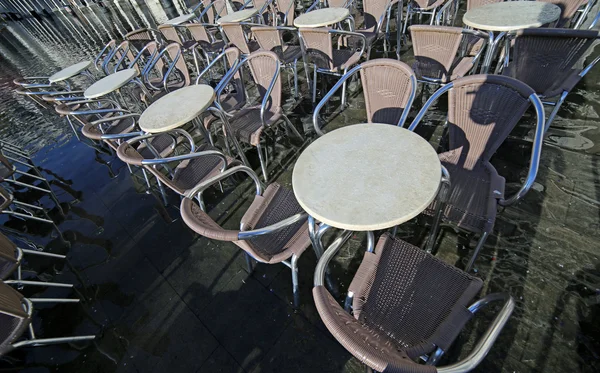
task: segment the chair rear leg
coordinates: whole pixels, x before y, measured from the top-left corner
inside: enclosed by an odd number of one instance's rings
[[[292,274],[293,296],[294,302],[294,306],[297,307],[299,306],[299,288],[298,271],[298,267],[297,263],[299,258],[296,254],[293,254],[290,261],[291,266],[290,266]]]
[[[257,147],[260,163],[263,176],[265,183],[268,183],[268,177],[267,170],[266,157],[263,153],[263,151],[262,147],[259,142],[257,145]]]
[[[552,111],[547,120],[545,125],[544,132],[545,133],[547,132],[550,126],[558,112],[558,111],[565,100],[569,92],[565,91],[564,90],[559,99],[556,103],[553,110]]]
[[[469,262],[465,268],[465,272],[467,272],[468,273],[471,269],[481,249],[484,245],[485,241],[486,241],[489,234],[488,232],[483,232],[482,236],[478,242],[473,254]]]
[[[252,258],[249,254],[245,252],[245,256],[247,268],[250,275],[253,272],[254,268]]]
[[[312,95],[312,103],[313,105],[316,103],[316,99],[317,81],[317,67],[318,66],[314,65],[313,76]]]

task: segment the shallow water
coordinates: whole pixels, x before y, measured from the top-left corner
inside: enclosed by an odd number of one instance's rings
[[[241,254],[230,245],[196,238],[177,217],[178,197],[172,196],[171,206],[164,209],[156,195],[145,194],[141,184],[114,155],[97,150],[76,139],[65,122],[53,113],[12,92],[15,77],[49,75],[63,67],[93,57],[110,38],[120,39],[135,28],[152,27],[182,13],[182,1],[165,8],[155,0],[146,4],[119,2],[103,7],[93,5],[73,15],[57,13],[51,18],[10,21],[0,33],[0,136],[36,153],[35,160],[50,181],[66,214],[51,210],[68,245],[45,226],[4,219],[2,230],[26,243],[35,243],[53,252],[70,254],[67,264],[27,261],[28,276],[77,284],[74,293],[45,289],[37,296],[79,296],[83,304],[40,308],[35,327],[43,337],[90,333],[100,336],[91,346],[56,346],[18,350],[0,359],[0,371],[146,372],[153,371],[203,372],[314,371],[349,372],[362,371],[362,367],[328,336],[315,311],[310,292],[315,255],[308,251],[300,262],[301,310],[292,311],[289,272],[282,266],[258,266],[252,275],[247,274]],[[543,149],[540,171],[534,187],[521,202],[500,212],[493,233],[476,263],[477,275],[485,280],[483,293],[508,292],[517,300],[517,309],[490,353],[476,372],[594,372],[600,369],[600,118],[598,67],[574,88],[552,126]],[[492,160],[510,190],[516,188],[526,174],[531,144],[531,122],[524,121]],[[206,199],[227,224],[235,225],[248,202],[246,187],[229,191],[224,199],[214,190]],[[357,235],[335,260],[333,271],[341,298],[361,258],[362,236]],[[449,263],[464,264],[469,256],[469,238],[445,227],[437,254]],[[291,185],[291,168],[299,150],[284,141],[270,165],[271,176],[284,185]],[[493,311],[474,321],[449,352],[449,362],[466,355],[476,336],[487,326]],[[350,87],[350,107],[337,115],[327,129],[365,121],[361,95]],[[437,146],[446,108],[440,101],[419,131]],[[310,127],[311,104],[307,98],[290,115],[297,127]],[[398,235],[419,244],[421,226],[415,221],[404,225]],[[414,112],[434,90],[430,89],[415,101]],[[403,48],[403,60],[410,61],[410,48]],[[41,289],[25,289],[29,297]],[[46,198],[41,201],[50,208],[53,204]],[[23,198],[37,197],[23,192]]]

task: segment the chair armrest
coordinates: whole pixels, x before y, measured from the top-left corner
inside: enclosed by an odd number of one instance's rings
[[[240,231],[238,234],[238,239],[243,240],[251,239],[263,235],[275,233],[287,227],[303,220],[307,219],[308,215],[307,213],[298,213],[278,222],[268,226],[253,230],[245,231]]]
[[[223,165],[221,168],[221,172],[225,170],[228,164],[227,159],[225,155],[219,151],[215,150],[208,150],[204,151],[175,156],[163,158],[149,159],[145,159],[141,161],[141,165],[156,165],[168,163],[173,162],[178,162],[191,159],[202,157],[210,156],[214,156],[218,157],[223,161]]]
[[[347,37],[354,37],[360,39],[362,42],[362,46],[360,52],[361,57],[364,53],[366,48],[367,42],[365,35],[362,34],[357,32],[341,30],[329,30],[330,35],[331,34],[336,34]]]
[[[192,189],[186,193],[185,197],[192,199],[198,194],[203,192],[206,189],[212,185],[228,177],[237,172],[242,172],[248,174],[253,180],[255,184],[256,190],[256,195],[261,195],[263,190],[263,186],[260,180],[253,170],[246,166],[236,166],[225,170],[219,174],[197,185]]]
[[[437,367],[438,373],[465,373],[470,371],[476,367],[485,357],[490,350],[512,313],[515,307],[515,302],[513,298],[507,294],[489,294],[469,307],[469,311],[474,313],[486,305],[494,301],[505,300],[504,305],[487,330],[477,343],[469,355],[464,359],[452,365]]]
[[[349,239],[352,234],[352,231],[343,230],[340,234],[327,249],[323,254],[319,260],[316,266],[314,276],[314,286],[324,286],[327,267],[332,258],[334,257],[345,242]]]
[[[129,133],[113,134],[104,134],[99,137],[103,140],[116,140],[138,136],[144,134],[143,132],[127,132]]]
[[[139,117],[140,115],[141,114],[134,113],[130,113],[128,114],[127,114],[116,116],[105,118],[104,118],[90,122],[93,125],[95,125],[103,123],[110,122],[123,119]]]

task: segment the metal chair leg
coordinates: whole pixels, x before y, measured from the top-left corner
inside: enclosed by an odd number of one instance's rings
[[[253,266],[252,258],[249,254],[245,252],[245,256],[247,268],[249,273],[252,273],[254,269]]]
[[[317,81],[317,67],[315,64],[314,68],[313,77],[312,96],[312,103],[313,105],[316,103],[316,99]]]
[[[291,266],[292,278],[293,292],[294,306],[297,307],[299,306],[299,290],[298,271],[298,267],[297,263],[299,258],[296,254],[293,254],[290,261]]]
[[[465,268],[465,272],[469,272],[471,269],[481,249],[486,241],[489,234],[488,232],[483,232],[482,236],[478,242],[473,254],[469,262]]]
[[[259,142],[257,145],[257,147],[260,163],[263,176],[265,183],[268,183],[268,177],[267,170],[266,157],[267,156],[263,155],[263,151],[262,147]]]
[[[561,106],[565,100],[569,92],[565,91],[564,90],[559,99],[556,103],[553,110],[552,111],[547,120],[545,125],[544,132],[545,133],[547,132],[550,126],[558,112]]]

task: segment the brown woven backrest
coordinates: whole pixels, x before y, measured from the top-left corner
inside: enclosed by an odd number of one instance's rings
[[[0,186],[0,211],[7,209],[7,208],[11,205],[14,198],[11,193],[4,188]]]
[[[575,71],[577,64],[598,37],[598,32],[594,30],[581,30],[561,29],[542,28],[521,30],[517,32],[513,50],[513,59],[510,70],[510,76],[522,81],[532,87],[539,95],[551,97],[562,92],[553,92],[555,87],[561,87],[563,82]]]
[[[211,41],[205,27],[201,24],[194,23],[190,23],[185,25],[188,30],[195,41],[199,42],[201,47],[207,44],[211,45]]]
[[[299,28],[299,32],[302,38],[304,49],[308,62],[312,63],[321,68],[333,69],[333,45],[331,36],[329,32],[330,28]]]
[[[369,123],[384,123],[397,125],[408,102],[412,91],[411,78],[415,76],[411,68],[403,62],[391,59],[376,59],[362,63],[360,72],[362,85],[365,99],[365,105],[367,113],[367,119]]]
[[[363,0],[364,19],[363,24],[363,29],[372,32],[378,32],[378,23],[380,19],[385,13],[390,4],[390,0]]]
[[[1,356],[12,349],[11,343],[21,335],[25,330],[30,321],[28,314],[24,310],[22,306],[23,296],[11,287],[0,281],[0,356]]]
[[[9,239],[4,235],[0,233],[0,280],[6,279],[16,268],[18,264],[17,260],[16,255],[17,246]]]
[[[190,84],[190,74],[186,64],[184,56],[181,49],[181,45],[176,43],[171,43],[165,47],[169,56],[173,62],[178,54],[180,55],[175,64],[176,69],[181,73],[185,83],[184,85],[187,86]]]
[[[446,350],[472,315],[467,308],[471,301],[481,289],[483,282],[417,248],[393,239],[386,233],[380,239],[373,253],[366,252],[362,262],[349,288],[354,293],[353,306],[354,316],[377,334],[384,334],[396,343],[396,348],[376,339],[372,342],[388,349],[402,349],[412,359],[433,351],[436,345]]]
[[[555,26],[556,27],[564,27],[575,15],[578,9],[582,6],[588,3],[588,0],[538,0],[540,1],[550,3],[556,5],[561,9],[561,13],[560,17]]]
[[[512,78],[496,75],[475,75],[458,79],[454,82],[454,86],[449,92],[448,111],[449,149],[462,149],[459,162],[463,169],[471,169],[480,161],[488,161],[508,136],[530,105],[528,97],[535,92],[524,83]]]
[[[207,19],[203,21],[206,21],[211,24],[215,24],[215,20],[216,16],[222,17],[228,13],[226,5],[225,0],[216,0],[212,1],[208,0],[203,0],[204,6],[209,9],[206,11],[206,15]],[[215,5],[211,7],[208,6],[212,3]]]
[[[260,26],[256,27],[252,27],[251,30],[259,45],[262,50],[275,52],[281,60],[283,57],[283,53],[286,48],[282,42],[281,35],[282,31],[278,30],[276,27],[264,26]]]
[[[421,8],[427,9],[428,8],[432,5],[436,3],[439,0],[411,0],[413,1]]]
[[[452,66],[456,57],[462,38],[462,29],[458,27],[422,25],[414,25],[409,28],[410,30],[415,58],[415,63],[414,68],[417,76],[438,79],[446,79],[450,77]]]
[[[233,23],[227,23],[225,22],[220,24],[224,33],[230,43],[237,47],[242,53],[246,54],[250,54],[250,49],[248,45],[247,38],[243,25],[237,22]]]
[[[205,237],[216,240],[233,242],[238,240],[239,231],[235,230],[228,230],[224,229],[218,224],[205,212],[201,210],[198,204],[189,198],[183,198],[180,206],[180,210],[183,221],[193,230],[197,233]]]
[[[147,44],[148,48],[147,49],[149,56],[148,58],[153,55],[153,54],[158,55],[159,51],[159,46],[157,42],[156,41],[152,41],[148,43]],[[155,68],[159,74],[160,77],[162,77],[163,67],[164,69],[164,62],[160,58],[156,63]],[[149,62],[151,61],[146,61]]]
[[[230,82],[234,86],[235,92],[231,93],[230,89],[228,94],[232,94],[236,96],[236,101],[244,105],[246,100],[245,92],[245,88],[241,73],[241,70],[237,70]],[[230,47],[225,50],[227,60],[229,69],[231,68],[236,60],[240,60],[240,51],[235,47]]]
[[[277,8],[279,16],[282,20],[287,10],[287,17],[285,25],[293,25],[295,17],[295,9],[296,9],[294,0],[276,0]]]
[[[256,51],[249,55],[247,62],[260,96],[261,102],[273,80],[275,74],[279,68],[279,60],[276,53],[269,51]],[[274,112],[281,107],[282,92],[281,87],[281,75],[278,75],[272,90],[270,94],[269,103],[267,110]]]
[[[182,42],[180,37],[176,29],[173,25],[164,24],[159,26],[158,25],[158,29],[162,34],[165,38],[167,40],[170,42],[175,42],[181,44]]]
[[[504,0],[467,0],[467,10],[483,6],[484,5],[501,2],[506,1]]]
[[[154,40],[153,36],[150,30],[146,28],[141,28],[143,29],[138,29],[130,32],[125,35],[124,39],[130,41],[131,45],[133,45],[137,50],[141,50],[147,43]]]
[[[327,3],[328,7],[346,7],[347,3],[348,0],[327,0]]]

